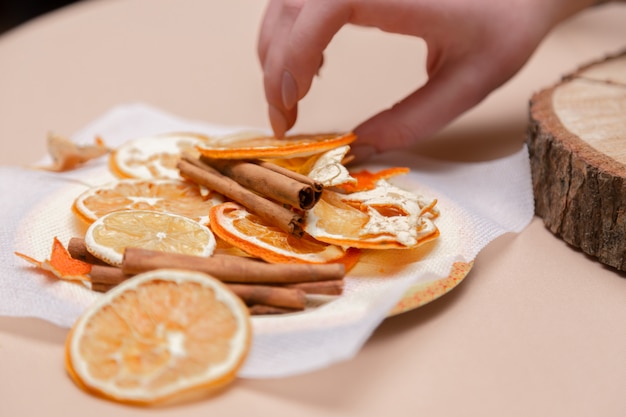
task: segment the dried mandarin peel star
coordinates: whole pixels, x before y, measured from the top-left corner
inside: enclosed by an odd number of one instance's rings
[[[55,236],[49,260],[40,261],[21,253],[15,252],[16,255],[43,270],[51,272],[59,279],[71,281],[89,281],[89,274],[92,268],[91,264],[72,258],[70,254],[57,237]]]

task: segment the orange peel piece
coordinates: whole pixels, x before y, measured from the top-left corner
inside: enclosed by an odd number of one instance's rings
[[[16,255],[39,268],[46,271],[50,272],[60,279],[70,281],[89,281],[89,274],[91,271],[92,265],[77,259],[72,258],[70,254],[57,237],[54,237],[50,258],[43,261],[39,261],[29,256],[19,252],[15,252]]]
[[[377,182],[381,179],[387,179],[399,175],[407,174],[410,170],[406,167],[393,167],[385,169],[376,172],[372,172],[368,170],[364,170],[356,172],[351,172],[350,174],[352,178],[356,179],[356,183],[346,183],[336,186],[347,193],[351,193],[361,191],[371,190],[375,188]]]

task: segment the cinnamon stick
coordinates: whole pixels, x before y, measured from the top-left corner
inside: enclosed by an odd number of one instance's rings
[[[300,290],[287,288],[257,285],[231,284],[227,284],[228,288],[243,301],[247,304],[250,314],[256,315],[265,314],[284,314],[290,312],[302,311],[305,307],[306,301],[304,293]],[[104,293],[114,288],[117,284],[93,282],[90,288],[94,291]]]
[[[297,289],[264,285],[232,284],[227,284],[228,288],[243,300],[248,305],[260,304],[278,307],[288,308],[298,310],[304,310],[306,303],[306,297],[304,291]]]
[[[284,288],[288,288],[300,290],[307,294],[330,295],[339,295],[343,293],[344,279],[332,279],[334,280],[320,281],[301,282],[289,284],[274,284],[280,285]],[[130,278],[133,275],[125,274],[121,268],[110,266],[93,265],[90,273],[90,277],[92,284],[96,284],[102,286],[114,286]]]
[[[343,292],[344,284],[344,280],[342,279],[340,280],[334,280],[311,282],[305,282],[285,285],[286,288],[292,288],[299,289],[303,291],[307,294],[328,295],[341,295]]]
[[[92,283],[112,285],[117,285],[131,277],[129,275],[124,273],[120,268],[111,266],[93,265],[91,271],[89,275]]]
[[[201,161],[215,168],[220,172],[245,187],[272,200],[303,210],[310,210],[319,200],[323,186],[313,181],[304,175],[298,174],[270,163],[259,161],[252,161],[221,159],[214,159],[200,156]]]
[[[262,167],[280,174],[312,187],[315,193],[315,201],[317,202],[321,196],[324,187],[323,184],[307,176],[285,168],[270,162],[261,160],[256,160],[253,162]]]
[[[182,176],[199,184],[207,187],[237,202],[249,210],[270,223],[279,227],[283,230],[296,236],[301,237],[303,233],[303,220],[302,216],[245,188],[232,179],[222,174],[214,168],[195,158],[184,155],[182,159],[178,162],[177,166]]]
[[[84,239],[77,237],[72,237],[68,243],[68,247],[67,248],[68,252],[72,258],[76,259],[95,265],[109,265],[89,253],[84,242]]]
[[[163,252],[137,248],[126,248],[122,263],[122,271],[127,274],[135,274],[151,270],[163,268],[179,268],[193,270],[207,273],[225,282],[250,283],[295,283],[299,282],[337,280],[343,278],[345,271],[344,265],[339,263],[327,264],[303,264],[297,263],[271,264],[260,261],[232,255],[214,255],[210,257],[200,257],[196,256]]]
[[[272,306],[259,304],[255,304],[247,307],[251,315],[269,315],[286,314],[300,311],[302,310],[289,308]]]
[[[95,282],[91,284],[91,290],[97,292],[104,293],[110,290],[116,286],[115,284],[105,284]]]

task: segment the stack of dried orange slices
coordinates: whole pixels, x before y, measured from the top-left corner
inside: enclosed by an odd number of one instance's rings
[[[345,166],[349,151],[349,144],[357,138],[352,134],[326,134],[322,135],[298,135],[280,139],[269,137],[228,137],[202,143],[197,149],[204,158],[217,159],[263,159],[307,176],[323,185],[324,190],[317,204],[305,212],[303,225],[306,239],[296,240],[300,245],[312,241],[334,245],[339,251],[349,248],[368,249],[411,249],[438,237],[439,231],[434,222],[439,213],[434,200],[397,187],[389,181],[390,177],[408,173],[407,168],[393,168],[374,173],[366,171],[351,174]],[[211,212],[211,226],[213,231],[223,239],[255,256],[263,257],[264,252],[279,252],[289,246],[289,241],[295,241],[286,232],[281,239],[276,236],[279,231],[242,207],[228,202],[214,207]],[[272,238],[263,238],[270,233]]]

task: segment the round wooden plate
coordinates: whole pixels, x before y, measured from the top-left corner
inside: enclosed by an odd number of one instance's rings
[[[530,103],[530,123],[527,141],[529,150],[537,215],[542,217],[548,229],[568,243],[605,264],[626,272],[626,50],[585,66],[566,76],[557,84],[534,95]]]

